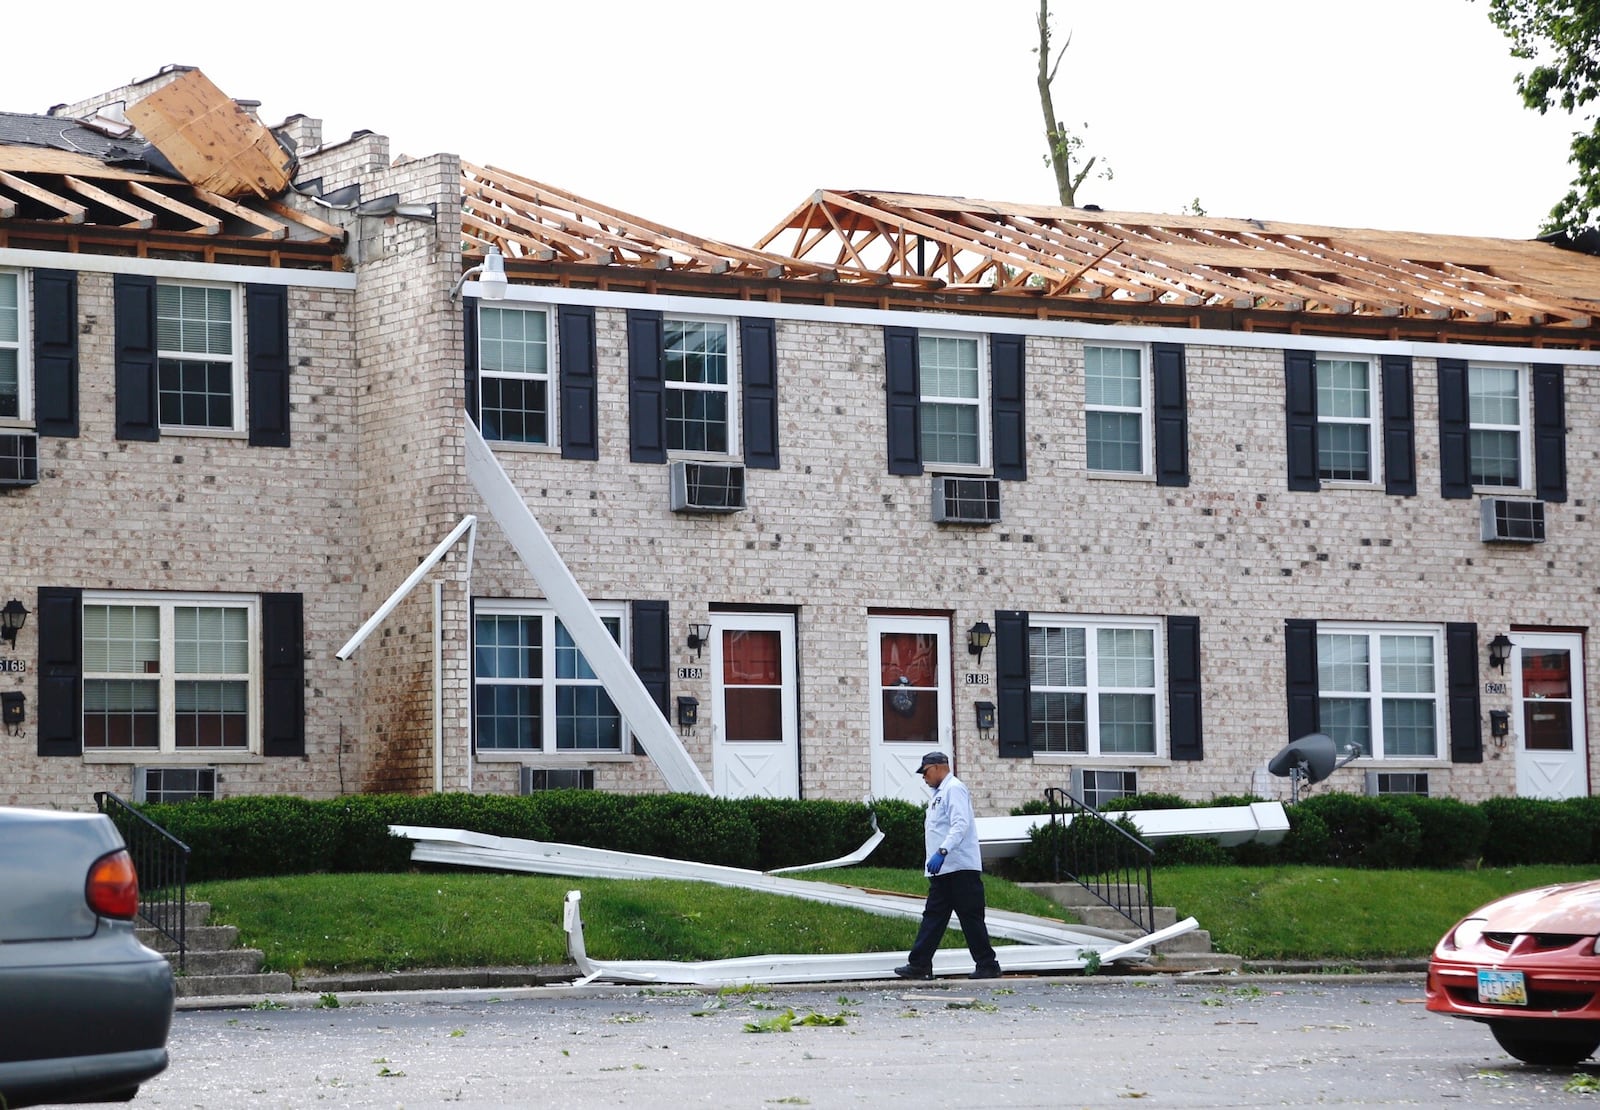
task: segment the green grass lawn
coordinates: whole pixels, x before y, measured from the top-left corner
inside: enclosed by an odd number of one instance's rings
[[[297,974],[437,967],[515,966],[566,962],[561,910],[567,890],[581,890],[587,952],[596,959],[708,960],[746,955],[905,951],[914,939],[916,923],[813,902],[695,883],[660,880],[600,880],[452,870],[405,874],[320,874],[196,884],[190,895],[213,905],[212,921],[239,926],[241,945],[264,951],[267,969]],[[1156,871],[1154,897],[1211,932],[1215,950],[1253,959],[1361,959],[1426,956],[1443,931],[1471,909],[1503,893],[1551,882],[1593,877],[1592,868],[1549,867],[1439,872],[1289,868],[1183,867]],[[927,890],[921,871],[859,867],[806,876],[813,879],[920,895]],[[988,875],[988,903],[994,907],[1071,920],[1069,912],[1024,888]],[[944,945],[962,945],[953,921]]]

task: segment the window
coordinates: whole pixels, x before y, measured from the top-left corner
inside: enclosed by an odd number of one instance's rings
[[[479,304],[479,378],[481,429],[486,440],[546,445],[552,443],[549,317],[545,311],[487,307]]]
[[[237,289],[227,286],[157,283],[156,292],[157,385],[160,423],[164,428],[242,431],[243,367]]]
[[[23,282],[21,273],[13,271],[0,271],[0,419],[18,419],[23,415],[22,380],[24,364],[24,348]]]
[[[666,393],[665,397],[667,450],[727,455],[736,452],[735,391],[735,367],[727,322],[666,318],[663,323],[663,349]]]
[[[1032,742],[1034,752],[1096,755],[1156,755],[1159,708],[1156,622],[1089,620],[1034,617],[1028,627]]]
[[[1398,626],[1335,626],[1317,625],[1318,700],[1320,729],[1334,740],[1342,753],[1359,744],[1364,754],[1376,758],[1437,758],[1443,729],[1442,632],[1437,628]]]
[[[1467,370],[1468,392],[1470,481],[1475,486],[1521,489],[1528,485],[1524,477],[1527,473],[1525,422],[1529,407],[1526,401],[1526,376],[1522,368],[1514,366],[1469,364]]]
[[[216,799],[216,768],[141,767],[134,770],[134,801],[163,804]]]
[[[1072,791],[1085,805],[1098,810],[1114,799],[1126,797],[1136,797],[1138,793],[1137,773],[1133,771],[1074,768],[1072,774]]]
[[[257,704],[259,623],[257,600],[214,595],[86,595],[82,606],[84,751],[214,752],[259,750],[259,720],[251,708]]]
[[[479,604],[475,627],[476,739],[478,750],[531,753],[622,752],[625,730],[619,711],[553,611],[536,605],[499,602]],[[619,645],[624,644],[622,609],[597,606],[603,623]]]
[[[1144,474],[1149,472],[1149,388],[1140,348],[1085,346],[1086,465],[1088,470],[1111,473]]]
[[[1367,360],[1320,356],[1315,360],[1318,478],[1325,481],[1371,482],[1379,470],[1373,455],[1381,437],[1375,434],[1376,393],[1373,364]]]
[[[921,458],[923,465],[935,467],[948,466],[980,468],[987,466],[983,393],[982,346],[977,338],[924,332],[919,335]]]

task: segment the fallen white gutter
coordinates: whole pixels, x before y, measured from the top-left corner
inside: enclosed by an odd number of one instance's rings
[[[581,892],[573,890],[566,897],[563,916],[568,952],[581,971],[580,985],[598,978],[628,983],[669,984],[716,987],[761,983],[793,983],[893,979],[895,967],[904,963],[905,953],[794,954],[741,957],[710,961],[596,961],[587,956],[582,929]],[[1042,972],[1083,969],[1093,962],[1104,965],[1129,957],[1147,958],[1149,947],[1196,928],[1193,917],[1131,942],[1112,944],[1104,940],[1052,945],[1000,945],[995,950],[1002,972]],[[965,976],[973,970],[973,961],[964,949],[940,949],[932,959],[933,976]]]
[[[1111,821],[1126,815],[1138,830],[1141,838],[1148,841],[1180,836],[1199,836],[1213,838],[1225,847],[1253,840],[1265,844],[1279,843],[1290,828],[1283,805],[1278,802],[1260,802],[1239,806],[1140,811],[1110,812],[1104,815]],[[974,823],[980,841],[982,858],[986,861],[1010,858],[1019,854],[1028,846],[1033,828],[1048,826],[1051,819],[1048,814],[975,818]],[[1070,825],[1071,815],[1062,815],[1058,819]]]

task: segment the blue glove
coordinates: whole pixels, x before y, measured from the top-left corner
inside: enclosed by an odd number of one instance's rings
[[[927,860],[926,869],[930,874],[937,874],[940,870],[946,859],[946,855],[942,852],[936,852]]]

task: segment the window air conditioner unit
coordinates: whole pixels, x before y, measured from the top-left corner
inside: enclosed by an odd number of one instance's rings
[[[203,800],[217,800],[216,769],[212,767],[135,767],[133,771],[133,798],[134,802],[171,803]]]
[[[1395,772],[1367,771],[1366,776],[1366,794],[1370,796],[1405,795],[1425,797],[1429,796],[1428,774],[1424,772]]]
[[[1486,498],[1481,503],[1481,539],[1485,542],[1540,543],[1545,541],[1544,502],[1534,500],[1517,500],[1498,498]]]
[[[704,513],[730,513],[745,510],[745,468],[741,465],[686,462],[675,462],[670,465],[670,507],[673,512]]]
[[[548,768],[520,767],[519,793],[525,795],[549,790],[568,789],[581,789],[592,790],[594,786],[594,770],[587,768]]]
[[[1000,522],[1000,482],[993,478],[978,478],[935,475],[932,486],[932,521],[943,523],[991,524]]]
[[[38,481],[37,436],[31,433],[0,434],[0,487],[23,487],[35,485]]]
[[[1070,793],[1085,805],[1098,810],[1107,802],[1115,798],[1136,796],[1138,792],[1137,772],[1129,770],[1105,770],[1072,768]]]

